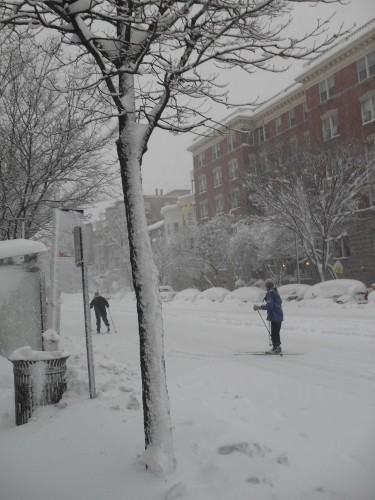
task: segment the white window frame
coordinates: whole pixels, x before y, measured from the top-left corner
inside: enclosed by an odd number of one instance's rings
[[[320,102],[324,102],[328,100],[334,96],[336,92],[335,89],[334,75],[331,75],[331,76],[324,80],[319,83],[319,88]]]
[[[375,75],[375,50],[374,50],[357,61],[358,81],[360,82],[365,80],[374,75]]]
[[[259,142],[261,143],[265,142],[268,138],[268,132],[267,123],[259,128]]]
[[[230,152],[234,150],[235,149],[236,139],[236,134],[233,130],[227,137],[227,142],[228,152]]]
[[[247,134],[247,144],[251,146],[254,146],[255,142],[254,135],[254,131],[249,131]]]
[[[371,136],[371,137],[367,138],[365,145],[365,154],[367,162],[375,162],[375,135]],[[373,181],[369,187],[369,197],[370,203],[373,207],[375,204],[375,182]]]
[[[224,211],[224,199],[222,194],[217,194],[219,195],[215,196],[215,213],[218,214],[223,213]]]
[[[201,202],[200,203],[200,216],[201,220],[208,218],[208,202],[209,201],[205,200]]]
[[[220,167],[216,167],[213,171],[213,186],[214,188],[218,187],[222,185],[222,168]]]
[[[333,255],[335,259],[342,259],[349,258],[351,255],[350,242],[349,235],[345,234],[333,240],[334,245],[333,254]]]
[[[262,151],[259,155],[259,161],[261,170],[265,171],[263,172],[268,172],[270,168],[270,161],[269,156],[266,151]]]
[[[282,130],[282,123],[281,116],[280,114],[277,118],[276,116],[275,123],[276,133],[277,135],[281,134]]]
[[[309,116],[308,115],[307,103],[305,102],[303,102],[303,114],[304,122],[308,121]]]
[[[212,147],[212,156],[213,160],[216,160],[220,158],[220,141],[219,143],[215,143]]]
[[[365,99],[361,99],[361,106],[362,124],[366,124],[371,122],[375,120],[375,94],[371,95]]]
[[[233,158],[228,164],[229,180],[232,181],[239,178],[239,171],[238,162],[237,158]]]
[[[288,114],[289,120],[289,124],[290,128],[291,128],[295,127],[297,123],[296,121],[296,117],[295,108],[293,108],[289,110]]]
[[[249,154],[248,157],[248,166],[249,170],[254,171],[256,170],[257,166],[257,159],[256,154]]]
[[[207,191],[207,179],[206,174],[202,174],[198,179],[199,187],[199,193],[203,193]]]
[[[240,190],[239,188],[235,188],[230,192],[230,196],[231,208],[234,209],[239,208],[241,204],[240,199]]]
[[[198,167],[202,167],[205,163],[206,161],[205,156],[205,152],[202,152],[198,154],[198,159],[197,161]]]
[[[331,139],[340,135],[339,132],[339,124],[338,113],[336,112],[334,113],[329,113],[329,114],[322,117],[322,126],[323,140],[326,141]]]

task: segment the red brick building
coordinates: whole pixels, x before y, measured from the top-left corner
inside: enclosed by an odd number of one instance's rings
[[[329,143],[353,140],[360,141],[367,158],[375,157],[375,18],[305,65],[293,84],[254,110],[239,110],[228,116],[216,134],[197,139],[188,150],[193,153],[196,214],[197,222],[204,222],[218,214],[231,212],[235,215],[243,216],[249,213],[250,205],[246,192],[240,181],[247,170],[272,168],[271,155],[280,161],[295,151],[310,145],[323,148]],[[374,213],[375,197],[375,185],[370,187],[359,215],[360,219],[347,223],[348,242],[346,255],[337,255],[337,259],[342,259],[345,277],[360,279],[367,283],[375,282],[375,217]]]

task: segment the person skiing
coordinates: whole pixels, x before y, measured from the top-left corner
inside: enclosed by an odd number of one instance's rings
[[[262,310],[267,310],[267,319],[271,324],[271,339],[273,347],[272,350],[267,352],[269,354],[282,354],[280,336],[281,324],[283,320],[282,300],[276,287],[273,279],[269,278],[265,280],[265,286],[267,291],[263,301],[266,304],[259,305],[255,304],[253,308],[255,311]]]
[[[107,332],[110,333],[110,325],[107,318],[107,313],[106,308],[109,308],[109,303],[104,297],[100,296],[98,291],[94,293],[94,297],[90,304],[90,309],[94,308],[96,319],[97,333],[100,333],[101,325],[101,319],[102,319],[107,328]]]

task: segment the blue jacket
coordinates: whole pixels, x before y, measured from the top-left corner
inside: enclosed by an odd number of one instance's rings
[[[267,321],[282,322],[283,320],[283,312],[281,304],[282,304],[282,300],[276,288],[271,288],[266,294],[265,298],[263,299],[266,303],[259,307],[263,310],[267,310]]]

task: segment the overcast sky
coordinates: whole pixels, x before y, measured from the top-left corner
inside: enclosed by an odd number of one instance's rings
[[[191,188],[190,173],[193,167],[191,154],[187,150],[195,137],[191,134],[175,136],[167,132],[156,130],[151,137],[148,151],[144,157],[142,171],[144,194],[154,194],[156,188],[163,189],[165,193],[174,189]],[[297,21],[296,26],[304,27],[307,32],[313,18],[325,18],[334,12],[336,13],[331,23],[333,33],[343,23],[347,29],[354,24],[360,26],[375,17],[375,0],[349,0],[346,5],[323,5],[311,7],[305,4],[299,6],[295,16]],[[228,73],[232,79],[229,83],[229,89],[236,98],[240,97],[245,101],[250,98],[264,100],[270,97],[291,84],[302,66],[301,62],[295,62],[287,72],[280,74],[261,72],[252,76],[237,74],[233,77],[233,72]],[[222,107],[215,109],[213,117],[217,119],[225,117],[231,112]],[[227,81],[225,73],[222,77]]]

